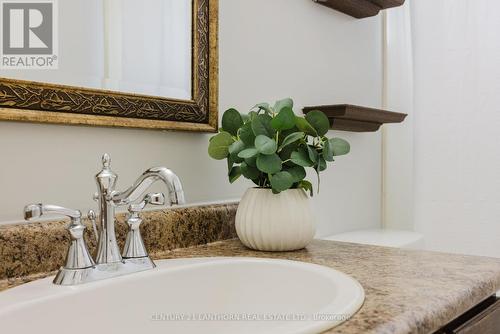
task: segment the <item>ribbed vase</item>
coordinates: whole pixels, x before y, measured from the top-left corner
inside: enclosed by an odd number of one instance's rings
[[[309,198],[303,189],[291,189],[274,195],[270,189],[256,188],[250,188],[245,193],[238,207],[235,222],[238,237],[244,245],[255,250],[268,251],[289,251],[303,248],[311,242],[315,233],[314,215],[309,204]]]

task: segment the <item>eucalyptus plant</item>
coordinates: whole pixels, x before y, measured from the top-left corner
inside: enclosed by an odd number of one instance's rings
[[[330,126],[328,118],[320,111],[312,111],[303,117],[296,116],[293,110],[293,99],[287,98],[276,102],[273,107],[267,103],[261,103],[252,108],[248,114],[242,114],[232,107],[224,112],[222,119],[222,127],[217,135],[210,138],[208,152],[211,157],[217,160],[227,159],[229,181],[233,183],[242,175],[246,178],[252,180],[258,187],[271,189],[275,193],[279,193],[288,189],[302,188],[313,195],[313,186],[306,178],[306,168],[312,168],[317,172],[319,188],[319,173],[327,168],[327,162],[334,162],[334,157],[347,154],[351,150],[348,142],[340,138],[326,138]]]

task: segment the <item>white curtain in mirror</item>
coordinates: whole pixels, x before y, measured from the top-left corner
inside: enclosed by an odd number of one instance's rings
[[[127,0],[104,0],[104,41],[105,51],[103,88],[114,90],[180,98],[191,99],[191,76],[186,74],[191,73],[191,2],[180,0],[149,0],[145,1]]]
[[[192,51],[192,0],[65,0],[58,2],[59,20],[59,68],[55,70],[0,70],[0,76],[3,77],[109,90],[158,96],[187,100],[191,99]]]

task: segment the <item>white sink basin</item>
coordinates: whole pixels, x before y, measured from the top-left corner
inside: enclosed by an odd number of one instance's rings
[[[357,281],[340,272],[323,266],[293,261],[250,258],[200,258],[157,261],[158,268],[149,271],[78,286],[69,287],[52,285],[50,278],[40,280],[0,293],[0,327],[2,333],[97,333],[138,334],[229,333],[275,334],[286,333],[320,333],[346,320],[360,308],[364,300],[364,290]]]

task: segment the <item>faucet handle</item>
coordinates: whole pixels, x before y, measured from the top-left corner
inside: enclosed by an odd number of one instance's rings
[[[130,204],[128,208],[129,214],[127,219],[127,223],[129,227],[129,230],[127,234],[125,244],[122,255],[123,259],[132,258],[140,258],[148,256],[140,230],[140,226],[143,220],[139,217],[139,213],[149,204],[156,205],[165,205],[165,197],[163,193],[150,193],[152,194],[147,194],[141,202],[136,204]]]
[[[64,268],[69,269],[83,269],[95,266],[95,264],[88,250],[83,236],[85,228],[81,221],[81,213],[79,210],[75,210],[53,205],[45,205],[41,204],[31,204],[24,207],[24,216],[25,220],[30,221],[49,213],[59,214],[71,218],[71,222],[68,226],[67,229],[70,235],[71,241],[67,254]]]
[[[77,210],[69,209],[62,207],[54,205],[44,205],[40,203],[38,204],[32,204],[24,206],[24,219],[28,221],[38,218],[45,214],[57,214],[69,217],[72,221],[81,219],[81,212]]]

